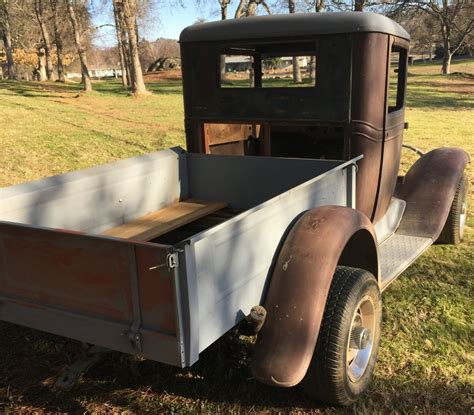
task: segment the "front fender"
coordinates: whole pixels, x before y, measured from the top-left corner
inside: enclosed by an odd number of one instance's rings
[[[341,257],[349,261],[352,256],[343,252],[353,236],[360,244],[368,243],[373,265],[371,271],[377,273],[378,267],[375,233],[371,222],[364,214],[356,210],[339,206],[323,206],[309,211],[300,218],[289,232],[276,262],[265,304],[267,315],[265,323],[257,339],[252,364],[253,375],[259,380],[270,385],[289,387],[298,384],[303,378],[310,364],[318,335],[328,293],[334,272]],[[363,251],[359,245],[358,250]]]
[[[445,224],[454,198],[457,186],[463,174],[466,165],[469,161],[469,156],[464,150],[457,148],[440,148],[428,152],[415,162],[406,175],[402,184],[397,187],[396,196],[406,201],[405,211],[397,233],[414,236],[427,237],[437,240]]]

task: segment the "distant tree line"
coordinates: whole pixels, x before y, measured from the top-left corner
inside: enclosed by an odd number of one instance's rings
[[[227,19],[229,5],[234,2],[237,6],[234,18],[248,17],[260,12],[271,13],[278,13],[350,11],[364,12],[369,11],[386,14],[406,27],[412,36],[412,48],[428,52],[431,57],[433,49],[440,52],[443,60],[442,69],[442,74],[449,74],[452,56],[458,52],[471,53],[474,46],[474,0],[468,0],[233,0],[217,0],[222,19]],[[294,78],[297,82],[301,78],[298,67],[298,61],[294,59]],[[202,0],[197,0],[199,4]]]
[[[162,7],[190,7],[190,2],[182,0],[75,0],[0,0],[0,77],[11,79],[21,78],[28,79],[65,81],[65,67],[74,61],[79,63],[82,82],[86,91],[90,91],[92,87],[89,59],[102,59],[108,54],[107,60],[118,62],[124,87],[129,88],[136,94],[147,93],[143,77],[143,68],[147,68],[155,61],[165,56],[174,57],[180,52],[176,41],[162,39],[152,42],[139,38],[140,26],[146,29],[145,17],[152,15],[155,22],[158,3]],[[311,12],[328,12],[344,10],[373,11],[386,14],[401,23],[412,34],[412,49],[427,52],[430,57],[435,50],[443,57],[442,74],[450,73],[451,58],[457,53],[471,53],[474,42],[474,0],[212,0],[221,19],[250,17],[259,14]],[[115,33],[117,46],[112,49],[100,50],[92,44],[103,26],[112,26]],[[110,12],[111,22],[98,27],[92,24],[93,3]],[[298,66],[298,60],[294,59],[294,80],[302,79]],[[209,6],[209,0],[194,0],[199,4]],[[229,10],[232,5],[233,14],[229,17]]]
[[[64,67],[77,58],[80,63],[81,76],[85,91],[92,91],[92,84],[88,56],[93,50],[92,41],[101,27],[93,27],[91,15],[91,4],[86,0],[0,0],[0,60],[1,76],[11,79],[21,78],[29,79],[65,81]],[[151,2],[147,0],[110,0],[110,2],[103,0],[104,5],[110,4],[112,6],[115,24],[102,26],[114,26],[117,37],[117,50],[119,55],[124,85],[130,87],[134,93],[139,94],[146,92],[139,55],[138,18],[145,13]],[[34,71],[30,76],[32,66]]]

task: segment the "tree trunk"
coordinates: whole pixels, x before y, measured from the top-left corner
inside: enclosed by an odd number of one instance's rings
[[[125,41],[123,38],[123,32],[121,23],[119,17],[117,7],[116,0],[113,1],[114,20],[115,18],[116,33],[119,55],[120,59],[121,71],[122,72],[121,77],[123,86],[126,87],[130,85],[127,75],[128,73],[128,69],[125,57],[124,46]]]
[[[310,83],[314,83],[316,78],[316,60],[314,55],[312,55],[310,56],[309,65],[309,75]]]
[[[15,79],[14,60],[13,55],[12,38],[10,24],[8,9],[7,7],[8,3],[7,1],[2,1],[0,4],[0,26],[2,29],[3,34],[2,38],[6,52],[7,64],[7,75],[8,79],[13,80]]]
[[[451,41],[450,30],[449,26],[442,22],[443,46],[443,53],[442,74],[445,75],[450,74],[450,69],[451,59],[453,54],[451,51]]]
[[[316,0],[315,3],[315,12],[321,12],[323,11],[325,6],[324,1],[325,0]]]
[[[248,17],[255,16],[257,11],[258,5],[258,4],[257,0],[249,0],[249,1],[246,12],[246,17]]]
[[[226,20],[227,18],[227,11],[230,0],[218,0],[220,1],[221,9],[221,20]],[[225,79],[226,75],[225,66],[225,55],[221,55],[220,58],[220,63],[221,81]]]
[[[245,11],[248,4],[248,0],[240,0],[240,1],[235,13],[235,18],[237,19],[242,17],[245,15]]]
[[[293,82],[296,83],[301,83],[302,81],[301,71],[298,58],[299,57],[293,56],[292,60],[293,64]],[[288,4],[289,12],[290,14],[294,14],[296,11],[296,5],[295,0],[288,0]]]
[[[450,67],[452,58],[452,54],[449,52],[446,53],[448,54],[443,55],[442,72],[443,75],[447,75],[450,74]]]
[[[52,62],[51,53],[51,42],[49,32],[44,18],[43,11],[44,13],[42,0],[35,0],[34,5],[35,12],[40,29],[44,45],[44,49],[46,64],[46,71],[48,80],[52,80],[54,71]]]
[[[355,0],[354,9],[354,11],[359,12],[363,12],[364,7],[365,3],[365,0]]]
[[[61,33],[59,29],[59,12],[58,7],[57,0],[50,0],[51,8],[53,12],[53,27],[56,47],[57,61],[58,82],[65,82],[65,78],[63,60],[63,45]]]
[[[141,65],[139,57],[138,41],[136,20],[137,14],[137,0],[124,0],[123,3],[124,8],[127,32],[129,41],[131,65],[132,72],[131,76],[132,82],[132,92],[135,94],[142,94],[147,92],[143,78]]]
[[[130,87],[132,86],[132,73],[133,69],[131,63],[131,58],[129,42],[126,27],[126,17],[125,17],[123,0],[114,0],[117,10],[117,14],[121,35],[121,39],[122,41],[121,46],[125,64],[126,70],[127,85]]]
[[[47,76],[46,62],[45,55],[44,47],[38,49],[37,56],[38,54],[38,80],[42,82],[46,81],[48,79]]]
[[[226,20],[227,18],[227,5],[226,0],[222,0],[221,7],[221,20]]]
[[[89,72],[87,63],[87,59],[84,47],[82,41],[82,35],[80,23],[77,18],[74,8],[73,4],[73,0],[66,0],[70,20],[73,28],[74,38],[76,46],[77,51],[79,55],[81,66],[81,70],[84,87],[84,91],[88,92],[92,91],[92,84]]]

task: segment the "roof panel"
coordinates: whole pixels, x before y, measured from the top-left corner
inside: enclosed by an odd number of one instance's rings
[[[260,39],[264,38],[306,36],[332,34],[371,32],[385,33],[409,40],[410,36],[402,26],[385,16],[373,13],[361,12],[325,12],[321,13],[311,13],[285,14],[266,16],[259,16],[197,24],[186,28],[181,33],[179,42],[222,41]]]

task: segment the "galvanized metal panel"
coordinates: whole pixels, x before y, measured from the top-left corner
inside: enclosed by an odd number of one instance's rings
[[[0,189],[0,220],[22,223],[39,226],[97,233],[164,207],[182,198],[186,198],[186,182],[180,181],[180,176],[185,177],[185,165],[180,159],[180,149],[156,152],[92,168]]]
[[[250,156],[222,156],[188,153],[186,156],[188,165],[189,196],[197,199],[227,201],[232,208],[241,209],[248,209],[287,191],[293,187],[322,174],[340,165],[341,161],[277,158]]]
[[[278,247],[290,225],[301,213],[311,208],[323,205],[336,205],[347,206],[352,202],[348,198],[347,186],[352,184],[352,180],[348,180],[345,169],[342,166],[291,189],[260,205],[232,219],[191,238],[190,243],[194,245],[198,294],[197,300],[199,320],[199,351],[203,350],[248,314],[252,306],[260,303],[264,292],[267,276],[278,251]]]

